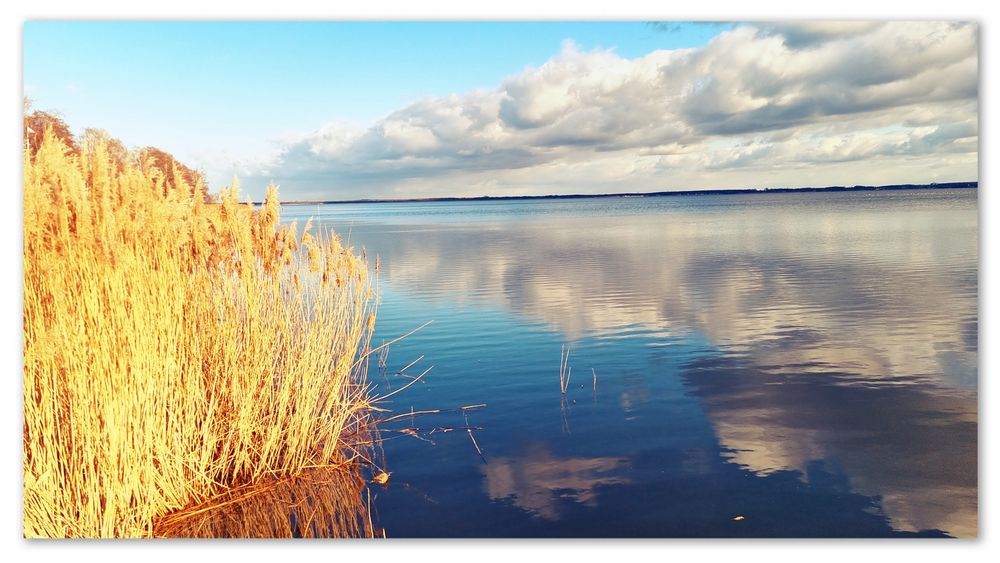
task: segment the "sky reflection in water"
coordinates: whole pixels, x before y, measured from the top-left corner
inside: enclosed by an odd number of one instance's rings
[[[284,207],[284,219],[314,217],[382,260],[381,303],[376,340],[394,338],[431,319],[434,323],[392,348],[383,388],[397,388],[408,380],[391,374],[422,354],[433,369],[425,381],[392,398],[395,411],[488,403],[487,408],[467,414],[488,463],[482,462],[464,431],[424,435],[432,444],[390,432],[385,448],[393,480],[376,502],[381,523],[392,536],[874,536],[914,533],[971,536],[977,533],[977,223],[976,190],[945,190],[498,202],[309,206]],[[564,406],[560,399],[558,369],[561,345],[571,345],[572,382]],[[465,426],[460,414],[404,420],[401,426]]]

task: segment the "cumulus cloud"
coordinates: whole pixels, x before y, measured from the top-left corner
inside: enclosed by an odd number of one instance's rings
[[[283,144],[276,157],[243,169],[252,192],[273,178],[289,199],[605,192],[830,183],[920,182],[977,179],[978,30],[975,24],[944,22],[809,22],[747,24],[725,31],[701,48],[657,51],[630,60],[610,50],[583,51],[570,41],[544,65],[504,78],[496,88],[418,100],[365,127],[331,124]]]
[[[758,25],[765,34],[773,34],[781,37],[785,45],[791,48],[809,48],[830,41],[848,38],[864,34],[884,25],[883,22],[871,21],[806,21],[804,22],[763,22]]]

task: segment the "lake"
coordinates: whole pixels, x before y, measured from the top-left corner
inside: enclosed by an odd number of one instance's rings
[[[976,536],[978,530],[977,457],[978,226],[976,189],[790,193],[556,200],[308,205],[283,207],[283,220],[313,218],[381,262],[376,345],[433,322],[390,348],[382,369],[372,360],[369,376],[383,395],[413,381],[398,370],[414,377],[433,365],[424,378],[382,405],[398,413],[439,408],[445,412],[403,418],[387,424],[382,436],[389,486],[373,488],[373,519],[392,537],[764,537]],[[569,347],[569,384],[564,397],[559,383],[562,347]]]

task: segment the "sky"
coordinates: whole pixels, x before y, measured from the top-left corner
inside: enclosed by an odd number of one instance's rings
[[[89,127],[103,128],[132,147],[157,146],[205,172],[214,191],[238,177],[243,193],[258,200],[270,180],[278,184],[283,200],[527,195],[938,182],[978,180],[978,28],[975,23],[920,21],[905,22],[831,21],[749,23],[605,22],[26,22],[23,31],[23,90],[35,109],[58,111],[77,134]]]

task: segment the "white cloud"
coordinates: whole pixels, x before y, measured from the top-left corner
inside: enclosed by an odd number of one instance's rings
[[[252,196],[271,178],[280,184],[285,199],[610,192],[774,185],[801,185],[968,180],[977,178],[978,32],[976,25],[941,22],[814,22],[739,26],[721,34],[702,48],[655,52],[630,60],[608,50],[582,51],[570,41],[547,63],[506,78],[494,89],[419,100],[388,115],[365,129],[335,123],[283,144],[277,157],[244,170]]]

